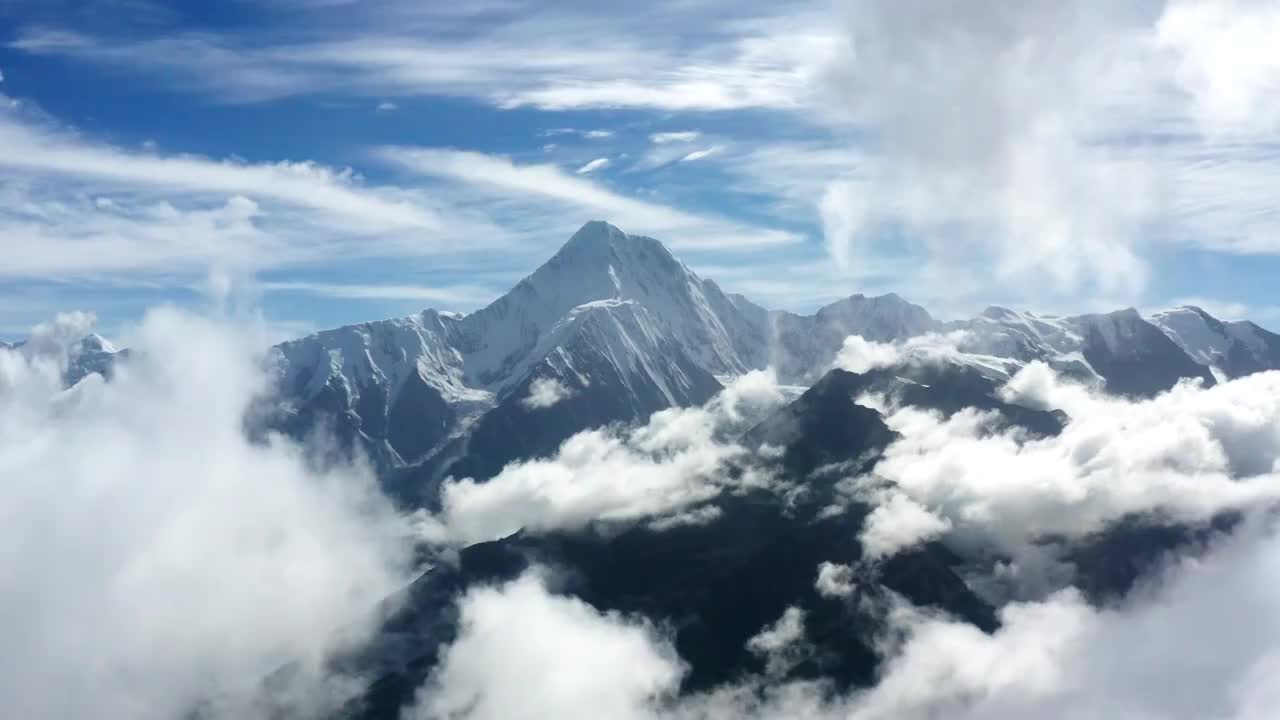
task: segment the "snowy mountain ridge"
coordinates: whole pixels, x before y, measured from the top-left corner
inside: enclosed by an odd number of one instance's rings
[[[655,409],[696,402],[719,377],[731,377],[753,369],[773,368],[782,383],[807,386],[829,370],[848,335],[890,344],[934,332],[958,337],[955,358],[991,376],[1008,376],[1029,361],[1041,360],[1065,373],[1121,394],[1151,395],[1189,376],[1211,384],[1218,378],[1280,366],[1280,341],[1252,323],[1221,323],[1200,312],[1190,319],[1182,309],[1157,314],[1149,321],[1132,308],[1110,313],[1056,318],[992,306],[973,319],[944,323],[893,293],[872,298],[856,294],[806,315],[766,310],[740,295],[726,295],[714,282],[700,278],[655,239],[627,234],[604,221],[587,222],[554,256],[492,304],[465,316],[428,310],[412,317],[339,328],[280,345],[277,357],[285,392],[295,405],[317,407],[345,418],[352,432],[402,463],[411,463],[452,443],[459,448],[485,415],[500,407],[511,432],[521,432],[519,416],[534,410],[519,403],[536,378],[563,388],[581,410],[589,398],[612,413],[591,416],[599,422],[639,420]],[[413,440],[390,441],[393,408],[409,386],[418,412],[433,416]],[[606,383],[594,383],[594,374],[611,377],[607,392],[624,394],[623,403],[604,398]]]
[[[574,432],[604,424],[642,420],[658,409],[702,403],[721,388],[717,379],[772,367],[781,383],[804,387],[814,383],[833,366],[846,338],[854,334],[872,342],[897,343],[934,333],[955,347],[946,356],[991,378],[1007,377],[1028,362],[1043,361],[1060,371],[1120,394],[1151,395],[1189,377],[1207,382],[1280,367],[1280,337],[1248,322],[1221,322],[1198,308],[1185,307],[1154,314],[1148,321],[1132,308],[1110,313],[1055,318],[993,306],[967,321],[939,322],[924,309],[892,293],[876,297],[855,294],[806,315],[764,309],[741,295],[727,295],[713,281],[700,278],[653,238],[629,235],[606,222],[587,222],[545,263],[488,306],[466,315],[429,309],[410,316],[340,327],[283,343],[270,351],[281,397],[270,424],[300,437],[325,422],[341,442],[361,447],[383,470],[430,462],[434,478],[453,466],[494,468],[474,458],[481,451],[497,459],[547,452]],[[92,334],[81,342],[67,379],[73,382],[89,372],[107,372],[118,352],[107,340]]]

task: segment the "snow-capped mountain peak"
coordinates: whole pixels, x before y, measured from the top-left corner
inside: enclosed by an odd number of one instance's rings
[[[630,235],[607,223],[593,220],[582,227],[555,255],[495,303],[464,318],[460,323],[468,375],[474,382],[487,386],[502,382],[514,367],[524,364],[544,334],[572,309],[598,300],[633,300],[664,321],[687,352],[715,373],[734,373],[748,370],[753,364],[742,357],[744,349],[752,347],[750,338],[737,337],[730,327],[738,323],[727,315],[741,315],[734,304],[712,283],[704,282],[655,239]]]

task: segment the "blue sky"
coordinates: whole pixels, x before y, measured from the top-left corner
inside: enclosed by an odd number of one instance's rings
[[[1217,314],[1280,326],[1274,279],[1280,269],[1280,49],[1280,8],[1259,0],[1154,0],[1010,3],[852,0],[814,3],[665,0],[630,11],[595,2],[362,2],[290,0],[207,2],[0,0],[0,239],[9,261],[0,267],[0,337],[16,337],[57,311],[92,310],[108,334],[126,329],[157,302],[203,306],[219,298],[260,309],[278,336],[435,307],[467,311],[490,301],[551,254],[583,221],[599,218],[664,241],[695,270],[767,306],[805,311],[852,292],[897,292],[948,318],[995,303],[1053,313],[1198,302]]]

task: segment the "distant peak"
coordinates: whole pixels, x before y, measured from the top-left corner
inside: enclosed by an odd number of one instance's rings
[[[565,246],[591,243],[606,243],[618,239],[627,237],[625,233],[617,227],[603,220],[592,220],[585,223],[579,230],[574,233]]]
[[[993,320],[1005,320],[1019,317],[1019,313],[1007,307],[995,305],[990,305],[983,310],[980,315]]]
[[[1187,304],[1176,309],[1188,311],[1206,319],[1218,320],[1215,318],[1199,306]]]
[[[673,267],[679,263],[660,241],[646,236],[632,235],[605,221],[595,220],[586,223],[565,243],[548,264],[557,263],[574,267],[592,267],[603,269],[613,265],[623,266],[633,263],[657,263],[664,267]]]
[[[81,341],[81,351],[86,352],[96,352],[113,353],[117,352],[116,347],[110,342],[96,333],[88,333]]]

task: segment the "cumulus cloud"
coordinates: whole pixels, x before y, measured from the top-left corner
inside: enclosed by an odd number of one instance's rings
[[[570,397],[574,394],[572,390],[554,378],[537,378],[531,383],[528,395],[521,399],[521,404],[528,409],[533,410],[549,408]]]
[[[11,645],[0,665],[0,693],[9,712],[28,717],[171,718],[195,712],[211,717],[265,717],[284,710],[312,714],[325,711],[361,688],[360,678],[333,675],[326,663],[335,653],[367,640],[377,605],[407,580],[407,525],[377,492],[370,474],[358,467],[315,468],[306,461],[302,448],[275,437],[253,444],[245,436],[244,416],[252,400],[268,390],[268,378],[254,356],[255,339],[224,324],[167,310],[151,312],[134,334],[130,359],[117,365],[110,381],[93,374],[66,391],[61,382],[71,343],[87,328],[88,316],[69,315],[39,329],[19,350],[0,350],[0,545],[15,550],[0,555],[0,631]]]
[[[867,517],[859,538],[863,547],[864,556],[873,559],[887,556],[942,535],[951,528],[951,522],[934,514],[902,493],[893,492],[888,494]]]
[[[1061,380],[1041,364],[1034,363],[1011,379],[1003,395],[1028,405],[1065,410],[1070,419],[1058,437],[1031,438],[1017,429],[998,429],[991,414],[966,409],[946,419],[932,412],[907,407],[890,411],[885,421],[902,436],[888,447],[873,473],[937,516],[953,524],[952,541],[998,547],[1006,553],[1040,552],[1034,540],[1047,535],[1082,536],[1127,515],[1152,513],[1181,522],[1203,522],[1225,511],[1258,508],[1280,500],[1280,372],[1260,373],[1205,389],[1190,381],[1152,399],[1136,401],[1108,396]]]
[[[1212,137],[1262,135],[1280,130],[1280,50],[1273,41],[1280,29],[1280,8],[1273,3],[1256,0],[1222,0],[1214,3],[1201,0],[1172,0],[1166,4],[1155,28],[1156,44],[1169,55],[1177,85],[1192,104],[1192,114],[1201,130]]]
[[[934,364],[946,362],[973,364],[1000,369],[1006,364],[1005,360],[972,353],[962,353],[958,348],[970,336],[966,331],[955,331],[947,333],[929,333],[887,343],[868,340],[858,335],[847,336],[833,363],[834,367],[857,373],[861,373],[902,364]]]
[[[781,617],[773,624],[763,629],[747,641],[747,650],[765,660],[767,674],[774,675],[782,675],[802,660],[805,654],[805,613],[800,607],[791,606],[786,609]]]
[[[897,601],[887,611],[886,662],[873,686],[836,695],[820,682],[750,678],[703,693],[671,698],[682,665],[667,642],[643,620],[600,613],[576,600],[551,594],[535,573],[502,587],[472,591],[463,602],[464,630],[420,696],[417,717],[438,717],[452,709],[465,718],[555,716],[700,720],[795,717],[863,720],[969,718],[1079,717],[1254,720],[1272,716],[1280,703],[1271,681],[1280,647],[1280,624],[1272,611],[1280,596],[1280,540],[1264,526],[1253,526],[1198,560],[1175,562],[1155,583],[1120,606],[1096,609],[1071,588],[1037,601],[1009,603],[1001,611],[1001,627],[990,635],[962,622]],[[790,607],[778,621],[750,641],[766,657],[796,645],[803,634],[804,614]]]
[[[946,619],[899,616],[910,636],[874,688],[855,697],[849,717],[862,719],[947,717],[952,718],[1083,717],[1190,719],[1208,717],[1242,720],[1272,716],[1280,703],[1267,679],[1280,649],[1280,629],[1270,608],[1275,599],[1280,546],[1274,534],[1253,529],[1221,546],[1207,560],[1178,562],[1163,578],[1159,586],[1115,609],[1092,609],[1076,591],[1066,590],[1039,602],[1009,604],[1002,612],[1002,628],[991,636]]]
[[[999,629],[993,633],[889,595],[880,647],[886,659],[873,685],[840,694],[822,680],[787,680],[784,673],[806,658],[805,611],[793,606],[749,640],[746,649],[762,658],[766,672],[700,693],[674,697],[682,664],[667,641],[643,620],[604,614],[571,599],[551,595],[536,573],[505,587],[472,591],[462,607],[482,596],[498,605],[502,596],[524,594],[526,604],[575,608],[581,624],[549,623],[557,629],[529,663],[525,640],[537,630],[493,622],[488,652],[474,651],[476,630],[466,630],[449,649],[443,665],[420,696],[419,711],[485,717],[522,712],[521,705],[569,718],[597,713],[600,706],[616,717],[691,719],[804,717],[833,719],[1086,717],[1254,720],[1273,715],[1280,703],[1269,682],[1280,655],[1280,622],[1273,622],[1280,579],[1280,540],[1268,508],[1275,507],[1280,453],[1280,373],[1264,373],[1206,388],[1189,383],[1148,401],[1113,398],[1057,379],[1047,367],[1033,364],[1007,383],[1005,399],[1067,409],[1072,417],[1058,438],[1032,439],[1014,430],[998,430],[987,415],[967,410],[949,419],[909,408],[886,409],[889,424],[901,433],[874,472],[884,482],[862,535],[870,557],[886,555],[926,537],[983,536],[987,547],[1010,550],[1015,564],[1028,539],[1050,534],[1080,535],[1132,512],[1158,511],[1178,519],[1204,518],[1229,507],[1243,510],[1243,522],[1191,557],[1171,557],[1121,602],[1098,607],[1069,585],[1046,586],[1041,595],[1002,605]],[[603,661],[593,653],[572,651],[604,630],[611,636],[646,639],[626,644],[639,671],[636,678],[588,671]],[[826,562],[815,568],[814,588],[823,598],[853,598],[865,568]],[[517,671],[494,660],[509,633]],[[565,684],[539,682],[548,663]],[[626,658],[610,655],[607,667],[628,666]]]
[[[579,528],[598,522],[622,522],[653,518],[659,528],[712,520],[711,510],[697,507],[718,495],[729,483],[766,483],[756,470],[730,481],[726,464],[747,454],[732,438],[750,420],[784,401],[771,373],[756,371],[742,376],[703,407],[670,409],[655,413],[645,425],[626,429],[608,428],[583,431],[566,440],[553,457],[515,462],[488,481],[478,482],[470,478],[446,480],[441,489],[441,515],[420,517],[422,532],[430,539],[447,542],[473,542],[496,539],[521,529],[532,532]]]
[[[815,588],[823,597],[849,597],[855,589],[853,571],[850,565],[834,563],[824,561],[819,565],[817,578],[815,582]]]
[[[1124,152],[1099,141],[1103,119],[1117,117],[1108,104],[1138,80],[1133,69],[1130,11],[1124,3],[1090,2],[1083,4],[982,2],[944,13],[927,1],[891,3],[849,0],[838,5],[845,42],[825,81],[831,111],[876,138],[881,151],[855,178],[833,179],[822,196],[821,210],[833,258],[846,264],[854,249],[872,240],[885,226],[902,225],[923,242],[936,262],[972,260],[975,252],[994,259],[997,275],[1006,282],[1033,279],[1064,290],[1090,283],[1107,292],[1141,288],[1145,274],[1133,242],[1152,205],[1149,169],[1127,160]]]
[[[461,619],[459,636],[444,652],[438,667],[419,694],[417,705],[406,717],[421,719],[486,720],[605,717],[625,720],[651,717],[653,703],[676,692],[684,669],[670,643],[647,620],[600,612],[576,598],[554,594],[536,568],[503,586],[472,589],[459,602]]]

